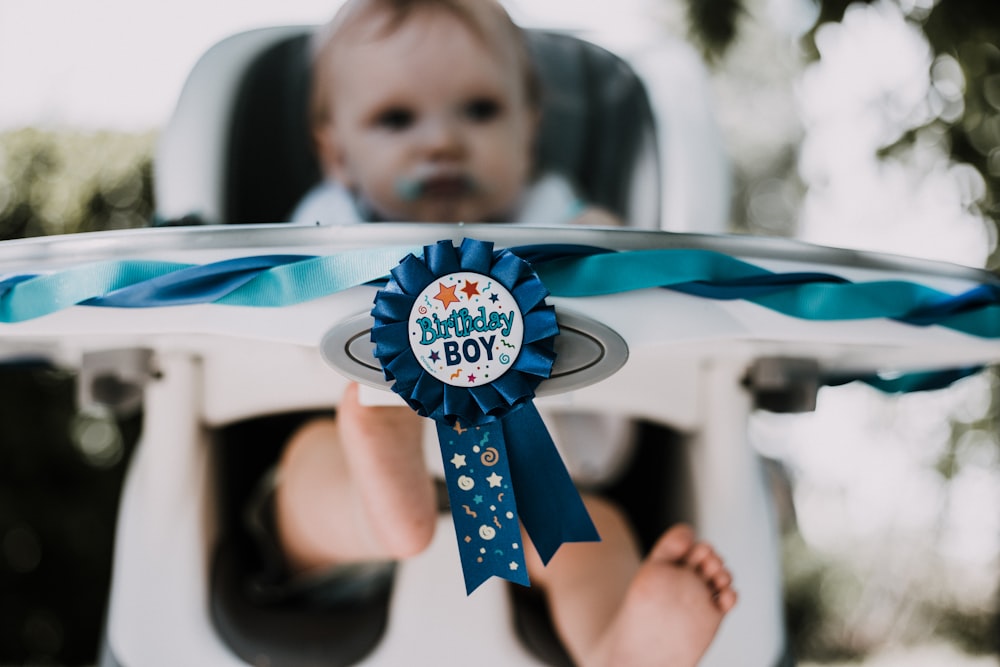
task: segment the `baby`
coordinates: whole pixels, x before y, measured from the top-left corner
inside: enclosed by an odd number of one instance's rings
[[[328,184],[304,208],[315,210],[316,202],[345,201],[338,215],[354,215],[357,222],[371,220],[478,222],[523,220],[540,194],[531,159],[539,112],[539,90],[522,35],[496,0],[349,0],[321,36],[316,55],[312,117],[316,144]],[[408,408],[362,406],[356,385],[349,385],[334,417],[313,419],[291,437],[279,464],[274,507],[279,541],[292,572],[306,573],[359,563],[403,559],[421,552],[430,543],[438,514],[434,486],[422,453],[422,419]],[[546,595],[557,632],[578,665],[696,665],[709,646],[723,617],[737,602],[730,575],[719,556],[682,524],[667,531],[643,560],[628,522],[616,507],[599,497],[583,496],[602,542],[564,544],[545,568],[528,540],[524,540],[530,578]],[[545,194],[553,220],[609,225],[617,222],[606,212],[582,208],[571,195],[553,198]]]

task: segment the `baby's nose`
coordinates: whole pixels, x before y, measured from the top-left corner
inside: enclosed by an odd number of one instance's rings
[[[427,121],[422,133],[424,149],[430,154],[431,159],[446,159],[460,157],[464,150],[464,142],[460,124],[453,119],[445,118],[434,118]]]

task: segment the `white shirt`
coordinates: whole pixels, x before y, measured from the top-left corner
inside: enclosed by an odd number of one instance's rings
[[[517,217],[513,222],[529,225],[548,226],[567,224],[583,211],[583,204],[570,183],[563,177],[554,173],[548,173],[543,175],[528,188],[521,203]],[[310,224],[336,225],[369,222],[361,217],[351,193],[337,183],[325,180],[312,188],[297,205],[291,217],[292,222]]]

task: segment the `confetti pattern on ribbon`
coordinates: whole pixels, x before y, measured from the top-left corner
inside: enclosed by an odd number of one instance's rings
[[[438,432],[447,488],[453,513],[459,551],[464,566],[467,591],[470,592],[493,575],[527,586],[529,583],[515,498],[511,490],[511,475],[499,423],[491,422],[475,427],[465,428],[458,420],[453,427],[438,422]]]

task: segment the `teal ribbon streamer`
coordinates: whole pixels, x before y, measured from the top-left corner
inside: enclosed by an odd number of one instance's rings
[[[664,249],[615,252],[586,246],[540,244],[511,250],[530,261],[551,295],[559,297],[588,297],[658,287],[714,299],[743,299],[791,317],[820,321],[888,318],[919,326],[935,325],[983,338],[1000,339],[1000,288],[994,284],[981,284],[962,294],[948,294],[917,283],[903,281],[851,282],[839,276],[821,273],[777,273],[718,252],[693,249]],[[0,323],[12,324],[40,317],[76,305],[127,307],[158,307],[191,303],[212,303],[253,307],[281,307],[310,300],[384,278],[403,255],[420,251],[415,246],[348,251],[325,257],[297,256],[252,257],[201,265],[145,260],[124,260],[94,263],[43,275],[23,274],[0,277]],[[868,377],[869,382],[890,392],[944,386],[950,381],[939,373],[934,376],[887,381]],[[961,369],[965,376],[977,369]]]
[[[22,280],[16,275],[0,282],[0,322],[15,323],[40,317],[134,285],[192,267],[188,264],[154,261],[122,260],[89,264]]]
[[[406,246],[347,251],[324,257],[284,255],[239,258],[201,265],[149,260],[121,260],[93,263],[42,275],[15,275],[0,279],[0,323],[15,323],[29,320],[79,305],[104,307],[139,308],[208,303],[253,307],[284,307],[337,293],[384,277],[404,254],[419,251],[419,247]]]
[[[308,301],[381,279],[398,263],[400,257],[420,250],[419,246],[368,249],[342,252],[336,255],[308,258],[298,263],[281,266],[262,272],[251,281],[215,302],[220,304],[256,307],[280,307]]]
[[[795,318],[823,321],[887,318],[902,320],[917,324],[934,324],[983,338],[1000,338],[1000,305],[996,301],[976,304],[970,311],[950,312],[940,306],[963,296],[954,296],[920,284],[904,281],[875,281],[854,284],[841,278],[829,277],[822,282],[792,282],[775,289],[756,292],[735,288],[742,282],[778,274],[717,252],[700,250],[642,250],[554,260],[534,267],[552,296],[565,297],[597,296],[658,287],[694,292],[691,286],[726,283],[735,285],[726,292],[717,293],[714,298],[740,298]],[[921,319],[920,314],[936,310],[940,312],[938,317]]]

